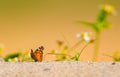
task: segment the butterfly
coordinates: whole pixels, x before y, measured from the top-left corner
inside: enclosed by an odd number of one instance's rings
[[[38,47],[33,53],[33,51],[31,48],[31,53],[30,53],[32,60],[33,58],[35,62],[41,62],[43,58],[43,52],[44,48],[45,47],[42,46]]]

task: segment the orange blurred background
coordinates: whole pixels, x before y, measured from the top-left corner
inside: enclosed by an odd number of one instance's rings
[[[101,41],[100,52],[99,57],[99,61],[111,61],[111,58],[105,56],[102,54],[109,54],[109,55],[113,54],[113,52],[117,50],[120,51],[119,42],[120,44],[120,28],[119,23],[120,17],[119,13],[120,9],[120,0],[100,0],[102,1],[96,0],[42,0],[33,0],[35,1],[29,0],[8,0],[4,1],[0,0],[0,11],[1,9],[0,16],[0,43],[4,45],[5,47],[3,51],[3,56],[9,53],[15,52],[19,50],[26,50],[35,49],[40,46],[43,45],[45,48],[45,53],[49,52],[53,49],[57,49],[56,39],[57,40],[64,40],[61,34],[62,33],[70,43],[71,46],[77,42],[79,40],[76,38],[76,34],[81,32],[88,31],[93,31],[85,27],[79,25],[74,22],[83,20],[92,22],[96,20],[96,16],[98,15],[99,11],[99,5],[104,3],[108,4],[112,4],[116,7],[117,15],[115,16],[109,16],[108,20],[112,22],[113,25],[111,29],[106,30],[102,32]],[[91,60],[93,48],[93,45],[89,45],[86,49],[81,56],[81,61],[86,61]]]

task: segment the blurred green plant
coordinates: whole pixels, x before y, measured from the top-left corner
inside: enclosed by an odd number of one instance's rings
[[[30,51],[25,51],[23,54],[22,52],[21,61],[35,61],[31,58],[30,53]]]
[[[79,61],[79,59],[81,55],[81,54],[87,46],[89,43],[87,43],[82,49],[80,52],[75,54],[76,55],[71,58],[70,59],[70,60]]]
[[[86,42],[86,43],[82,49],[81,49],[79,53],[77,52],[78,53],[74,54],[76,55],[69,59],[73,60],[78,61],[81,55],[81,54],[84,50],[89,44],[94,42],[94,40],[96,39],[92,38],[91,33],[87,32],[81,32],[83,33],[78,33],[76,36],[80,41],[75,44],[71,49],[76,49],[74,48],[81,44],[83,43],[81,42]]]
[[[20,62],[29,61],[33,61],[30,55],[30,52],[28,51],[22,52],[24,51],[20,51],[18,52],[12,53],[7,55],[7,56],[4,57],[4,60],[7,62]]]
[[[20,55],[21,57],[21,52],[16,52],[18,53],[7,54],[9,55],[5,56],[4,60],[8,62],[11,61],[17,61],[17,59]]]
[[[58,47],[58,50],[53,50],[49,53],[46,54],[48,54],[55,55],[56,59],[56,61],[63,61],[68,59],[67,50],[68,50],[68,46],[64,45],[64,42],[63,41],[59,41],[58,39],[57,43]]]
[[[103,54],[106,56],[110,57],[111,58],[116,62],[120,62],[120,52],[119,51],[115,51],[114,53],[113,51],[113,55],[109,55]]]
[[[93,55],[93,59],[91,60],[96,61],[97,61],[98,57],[99,47],[100,43],[100,39],[101,33],[104,29],[107,29],[111,27],[111,23],[108,21],[107,20],[107,16],[113,14],[115,14],[115,11],[113,6],[111,5],[104,4],[100,6],[101,10],[100,8],[100,12],[95,22],[91,23],[92,22],[81,21],[77,22],[80,23],[86,26],[87,27],[89,27],[93,29],[95,33],[96,37],[95,46]]]
[[[79,38],[79,40],[76,44],[71,47],[68,47],[66,44],[65,46],[63,41],[57,41],[58,49],[59,50],[52,50],[51,53],[46,53],[48,54],[55,55],[56,59],[56,61],[63,61],[68,60],[79,61],[79,59],[81,55],[81,54],[88,45],[89,44],[93,42],[94,41],[91,37],[90,33],[86,32],[82,32],[82,33],[77,34],[77,38]],[[81,52],[76,52],[76,47],[80,45],[81,44],[83,43],[81,42],[86,42],[85,46],[79,51]],[[69,54],[72,52],[75,52],[73,54]]]

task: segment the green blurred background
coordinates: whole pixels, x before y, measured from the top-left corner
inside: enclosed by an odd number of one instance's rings
[[[116,50],[120,51],[120,29],[119,23],[120,17],[119,13],[120,11],[120,0],[4,0],[0,0],[0,43],[5,45],[5,47],[3,51],[3,56],[9,53],[14,52],[18,50],[29,50],[32,48],[34,49],[42,45],[45,47],[45,53],[49,52],[53,49],[57,49],[56,40],[63,40],[61,33],[64,34],[69,42],[70,42],[71,46],[77,42],[78,40],[76,37],[76,33],[87,31],[93,31],[79,25],[74,22],[81,20],[89,21],[91,22],[95,20],[99,12],[99,6],[104,3],[108,4],[112,4],[116,7],[117,15],[115,16],[110,16],[108,20],[112,22],[113,25],[112,28],[107,30],[102,33],[101,40],[101,44],[99,57],[99,61],[110,61],[111,59],[105,56],[103,56],[103,52],[105,54],[111,54]],[[89,45],[81,57],[81,61],[88,60],[90,60],[92,56],[93,46],[94,45]]]

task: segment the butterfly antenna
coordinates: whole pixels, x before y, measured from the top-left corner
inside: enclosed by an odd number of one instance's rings
[[[42,46],[38,48],[43,51],[44,49],[44,47]]]

